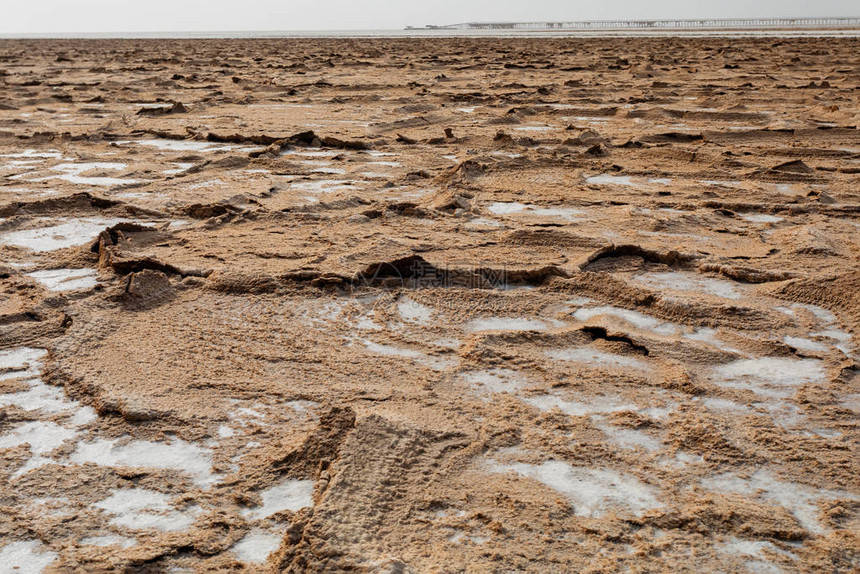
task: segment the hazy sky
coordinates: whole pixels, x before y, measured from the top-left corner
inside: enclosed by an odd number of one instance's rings
[[[0,34],[171,31],[311,30],[362,29],[399,29],[409,25],[446,24],[470,21],[513,21],[680,18],[809,16],[857,16],[860,10],[855,0],[669,0],[362,0],[0,0]]]

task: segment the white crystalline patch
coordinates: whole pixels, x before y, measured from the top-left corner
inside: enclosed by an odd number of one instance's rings
[[[839,499],[858,500],[858,497],[846,492],[823,490],[817,490],[801,484],[779,481],[766,470],[760,470],[748,478],[741,478],[731,473],[727,473],[711,478],[702,480],[702,486],[709,490],[721,493],[732,493],[759,498],[767,502],[774,503],[789,510],[804,528],[815,534],[822,534],[826,529],[819,523],[817,501],[828,499]]]
[[[317,173],[335,175],[342,175],[346,173],[345,169],[326,167],[322,167],[311,170],[311,173]]]
[[[585,212],[581,210],[573,208],[534,208],[529,211],[534,215],[550,217],[558,217],[570,220],[571,221],[579,221],[580,219],[573,216],[585,215]]]
[[[835,323],[838,320],[834,313],[829,310],[819,306],[810,304],[793,304],[792,309],[804,309],[810,312],[819,320],[829,324]]]
[[[479,386],[490,392],[499,393],[514,391],[522,387],[525,382],[525,377],[518,372],[510,369],[497,368],[484,371],[474,371],[460,374],[461,378],[466,383]]]
[[[648,287],[673,291],[704,293],[727,299],[738,299],[742,297],[735,284],[729,281],[706,277],[702,277],[691,273],[677,272],[654,272],[641,274],[634,277],[633,281]]]
[[[701,400],[703,404],[708,410],[717,411],[722,411],[742,413],[746,413],[751,412],[749,407],[726,399],[714,398],[705,398]]]
[[[51,177],[46,179],[61,179],[76,184],[102,186],[118,185],[138,183],[138,180],[107,177],[86,177],[81,174],[93,170],[115,171],[127,168],[127,164],[122,163],[102,162],[93,162],[89,163],[70,163],[58,164],[51,169],[55,171],[63,172],[63,175]]]
[[[704,463],[704,458],[699,455],[695,455],[681,451],[676,454],[674,458],[665,458],[661,461],[660,465],[667,467],[681,469],[685,468],[691,465],[698,465]]]
[[[581,416],[599,413],[607,413],[625,411],[634,411],[640,408],[633,404],[624,402],[620,397],[610,396],[598,396],[590,397],[586,402],[566,401],[555,395],[542,395],[523,399],[528,403],[543,411],[549,411],[557,409],[571,416]]]
[[[124,549],[131,548],[137,544],[136,540],[132,538],[115,535],[106,535],[102,536],[96,536],[84,538],[80,542],[81,545],[85,545],[101,547],[118,546]]]
[[[520,213],[532,215],[551,217],[561,217],[572,221],[577,220],[572,216],[585,215],[584,211],[573,208],[543,208],[530,204],[524,204],[516,202],[494,202],[488,206],[488,210],[492,213],[498,215],[508,215]]]
[[[51,422],[31,421],[18,425],[11,431],[0,436],[0,448],[8,448],[26,444],[29,444],[31,452],[35,455],[40,455],[49,453],[60,446],[67,440],[74,438],[76,432]]]
[[[710,379],[719,386],[736,389],[749,390],[761,395],[774,398],[785,398],[791,396],[797,386],[809,383],[822,382],[825,378],[825,372],[819,359],[798,359],[778,357],[762,357],[764,358],[739,360],[714,368]]]
[[[587,347],[581,348],[551,350],[545,353],[547,357],[557,360],[584,363],[595,366],[601,366],[619,368],[628,368],[640,370],[649,370],[649,366],[645,361],[632,357],[605,352]]]
[[[856,413],[860,414],[860,393],[854,394],[847,395],[843,398],[842,403],[845,407],[855,412]]]
[[[56,517],[62,517],[73,516],[75,509],[67,497],[60,497],[58,498],[41,498],[31,499],[28,505],[28,509],[41,515]]]
[[[417,360],[436,371],[442,371],[453,368],[459,365],[459,359],[452,357],[445,357],[427,356]]]
[[[557,128],[550,126],[521,126],[519,127],[514,127],[513,130],[518,131],[532,131],[537,132],[550,131]]]
[[[195,165],[192,163],[184,163],[180,162],[180,163],[175,162],[172,164],[178,167],[175,169],[171,169],[162,171],[163,174],[168,175],[175,175],[183,172],[189,169]]]
[[[802,337],[786,336],[784,339],[785,343],[797,349],[802,350],[816,352],[826,352],[829,347],[825,344]]]
[[[501,223],[497,221],[491,219],[479,217],[479,218],[472,219],[468,224],[472,226],[487,227],[500,227]]]
[[[414,350],[380,344],[367,340],[363,341],[366,348],[370,351],[377,354],[387,356],[396,356],[408,358],[421,358],[425,356],[422,352]]]
[[[35,279],[50,290],[59,292],[85,289],[89,289],[95,286],[97,274],[95,270],[89,269],[53,269],[28,273],[27,275]]]
[[[535,479],[569,498],[573,504],[576,515],[600,518],[609,510],[626,511],[636,516],[641,516],[648,510],[664,506],[656,498],[654,489],[632,476],[609,470],[601,470],[582,467],[574,467],[559,461],[547,461],[540,465],[533,465],[522,463],[502,464],[492,461],[489,466],[491,471],[500,473],[512,471],[522,476]]]
[[[299,155],[307,157],[331,157],[339,155],[341,152],[334,150],[324,150],[320,148],[302,148],[298,149],[288,150],[282,153],[282,155]],[[383,152],[367,152],[373,155],[376,153],[385,153]]]
[[[160,150],[173,151],[212,152],[233,149],[235,146],[221,144],[209,142],[184,140],[152,139],[150,140],[138,140],[132,143],[145,146],[154,147]]]
[[[0,370],[12,369],[19,370],[29,367],[28,372],[32,370],[47,353],[46,349],[42,349],[23,347],[13,349],[0,351]],[[1,379],[6,377],[0,377]]]
[[[746,540],[733,537],[719,544],[717,547],[718,552],[730,556],[744,556],[765,559],[768,554],[783,556],[794,560],[796,557],[793,553],[780,549],[771,542],[765,541]],[[776,568],[779,569],[776,565],[771,565]]]
[[[256,529],[250,532],[230,548],[236,555],[239,560],[246,563],[257,564],[265,562],[269,555],[278,549],[282,540],[282,537],[270,532],[264,530]]]
[[[261,492],[262,505],[255,508],[243,509],[242,514],[246,519],[253,520],[265,518],[282,511],[287,510],[295,512],[303,508],[313,506],[313,496],[314,482],[310,480],[287,480]]]
[[[58,150],[44,150],[28,149],[22,152],[13,154],[6,154],[0,155],[0,157],[15,158],[32,158],[55,159],[60,159],[63,157],[61,152]]]
[[[663,335],[675,335],[679,330],[678,326],[671,323],[664,322],[652,317],[636,311],[608,306],[598,306],[600,307],[581,308],[576,311],[573,316],[579,321],[586,321],[598,316],[613,316],[621,319],[640,329],[651,331]]]
[[[86,219],[68,220],[64,223],[48,227],[12,232],[0,236],[0,245],[4,244],[27,248],[37,252],[44,252],[81,245],[93,240],[102,230],[122,222],[128,222],[128,219],[109,219],[90,218]]]
[[[17,478],[36,468],[52,463],[52,460],[44,456],[56,449],[68,440],[74,439],[77,434],[75,430],[65,428],[52,422],[33,421],[20,424],[12,431],[0,436],[0,449],[25,445],[29,445],[32,456],[23,466],[16,471],[13,477]]]
[[[37,378],[29,381],[30,387],[25,391],[0,395],[0,406],[14,405],[26,411],[40,411],[48,413],[74,412],[77,421],[87,421],[92,420],[96,413],[89,407],[82,407],[75,401],[69,401],[61,388],[48,385]]]
[[[660,440],[640,430],[621,428],[606,424],[598,423],[597,426],[609,439],[621,448],[633,450],[642,449],[653,452],[662,449],[664,445]]]
[[[332,193],[345,190],[356,190],[351,181],[345,180],[315,180],[317,181],[294,182],[290,184],[292,188],[303,191],[314,193]]]
[[[416,302],[406,297],[402,297],[398,303],[398,312],[403,320],[419,324],[428,324],[433,315],[433,310],[426,306]]]
[[[599,175],[593,176],[586,178],[586,183],[592,184],[611,185],[631,186],[635,184],[630,176],[618,176],[607,174],[601,174]]]
[[[204,189],[221,186],[225,185],[225,182],[219,179],[210,180],[190,185],[188,185],[186,189],[191,190]]]
[[[726,352],[736,353],[740,353],[739,350],[724,343],[716,336],[716,330],[709,328],[697,328],[695,331],[686,333],[683,336],[688,339],[706,343]]]
[[[467,331],[473,332],[494,330],[515,331],[546,331],[550,326],[544,321],[536,319],[509,317],[488,317],[473,320],[467,323],[464,327]]]
[[[853,339],[851,334],[838,329],[828,329],[820,332],[811,333],[811,335],[830,339],[830,340],[834,341],[833,347],[843,352],[846,356],[852,356],[854,349]]]
[[[112,515],[111,522],[116,525],[135,530],[141,530],[152,529],[165,532],[185,531],[192,526],[199,511],[194,507],[184,512],[177,511],[170,503],[170,496],[160,492],[139,488],[113,490],[111,496],[93,505]]]
[[[23,574],[33,574],[40,573],[58,557],[55,552],[43,550],[40,542],[33,540],[27,541],[11,542],[0,549],[0,574],[14,573]]]
[[[520,213],[530,207],[524,204],[516,202],[510,202],[506,203],[502,202],[495,202],[488,207],[488,210],[492,213],[498,215],[503,215],[515,213]]]
[[[187,472],[199,485],[209,485],[216,479],[211,470],[211,455],[209,450],[177,439],[169,443],[141,441],[132,441],[125,444],[117,444],[120,440],[112,439],[99,439],[93,442],[79,444],[77,450],[71,455],[71,461],[78,464],[93,463],[103,466],[147,467]]]
[[[747,221],[757,223],[775,223],[783,221],[783,218],[766,214],[745,214],[740,217]]]

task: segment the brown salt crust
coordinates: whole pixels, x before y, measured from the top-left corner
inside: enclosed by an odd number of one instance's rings
[[[0,41],[0,354],[44,347],[48,355],[0,373],[0,550],[20,541],[56,555],[45,571],[191,570],[416,572],[555,571],[603,572],[712,570],[851,571],[860,568],[860,470],[857,457],[860,374],[854,343],[860,320],[858,284],[858,40],[800,38],[484,39]],[[137,513],[130,527],[103,504],[132,487],[167,504]],[[57,293],[38,271],[93,270],[97,285]],[[33,236],[61,240],[73,221],[92,221],[94,232],[56,250],[30,251]],[[300,506],[270,510],[294,484],[314,484]],[[155,516],[189,522],[175,531],[135,528]],[[240,549],[268,535],[261,563],[250,562]],[[52,450],[38,451],[44,429],[70,437]],[[92,544],[96,536],[125,536],[134,546]]]

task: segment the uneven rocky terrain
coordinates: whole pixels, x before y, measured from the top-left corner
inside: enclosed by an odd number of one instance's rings
[[[513,40],[2,41],[0,54],[0,572],[358,571],[363,572],[856,572],[860,567],[860,359],[855,338],[860,328],[860,39],[663,39]]]

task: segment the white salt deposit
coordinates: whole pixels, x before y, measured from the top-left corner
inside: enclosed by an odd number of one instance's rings
[[[76,431],[59,425],[53,422],[37,421],[30,421],[18,425],[8,432],[0,436],[0,449],[28,445],[32,456],[22,467],[17,470],[13,477],[18,477],[32,470],[54,462],[47,455],[67,441],[76,438]]]
[[[0,155],[0,157],[15,158],[32,158],[55,159],[63,159],[62,153],[58,150],[45,150],[27,149],[22,152],[11,154],[6,154]]]
[[[630,176],[619,176],[607,174],[600,174],[586,178],[586,183],[590,184],[609,185],[631,186],[635,184]]]
[[[168,175],[175,175],[183,172],[189,169],[195,165],[193,163],[175,162],[172,164],[177,166],[177,168],[162,171],[163,174]]]
[[[827,499],[834,500],[838,499],[855,500],[860,498],[845,492],[815,489],[801,484],[779,481],[768,470],[759,470],[748,478],[743,478],[731,473],[727,473],[702,480],[702,487],[720,493],[733,493],[755,498],[784,507],[794,515],[803,527],[815,534],[821,534],[826,531],[819,520],[817,501]]]
[[[137,545],[137,540],[127,537],[115,535],[105,535],[101,536],[94,536],[85,538],[80,541],[80,545],[85,545],[101,547],[117,546],[124,549],[130,548]]]
[[[819,352],[826,352],[829,348],[828,346],[822,343],[803,337],[785,336],[784,339],[785,343],[797,349],[806,351]]]
[[[179,439],[174,439],[171,443],[140,441],[123,442],[118,439],[105,439],[101,438],[91,442],[80,442],[76,451],[71,456],[71,461],[79,464],[92,463],[104,466],[147,467],[169,470],[176,470],[184,472],[191,476],[198,485],[211,485],[217,478],[211,471],[212,460],[210,451]]]
[[[730,400],[718,398],[703,398],[702,403],[707,409],[718,412],[722,411],[740,413],[747,413],[751,412],[750,408]]]
[[[472,320],[464,325],[465,330],[472,332],[496,330],[511,331],[544,331],[548,329],[550,325],[546,322],[538,319],[510,317],[486,317]]]
[[[764,357],[755,359],[744,359],[718,366],[712,370],[711,379],[717,385],[728,388],[749,390],[761,395],[773,398],[785,398],[794,394],[795,388],[804,384],[822,382],[826,374],[820,360],[814,359],[799,359],[779,357]]]
[[[664,445],[662,441],[641,430],[617,427],[605,423],[598,417],[594,417],[594,421],[597,427],[614,443],[621,448],[633,450],[639,449],[654,452],[662,449]]]
[[[12,349],[0,351],[0,370],[22,370],[27,368],[27,372],[31,372],[39,366],[41,360],[47,353],[46,349],[41,349],[25,347],[20,347]],[[0,380],[7,377],[0,374]],[[20,377],[20,373],[15,375]]]
[[[73,414],[71,422],[73,426],[81,426],[95,420],[97,416],[95,410],[90,407],[81,406],[78,402],[69,400],[61,388],[45,384],[40,378],[34,378],[27,382],[29,386],[27,390],[13,393],[9,393],[0,395],[0,406],[7,406],[14,405],[26,411],[40,411],[46,413],[63,413],[67,412]]]
[[[516,202],[494,202],[487,209],[492,213],[498,215],[505,215],[515,213],[519,213],[526,210],[529,206]]]
[[[111,171],[116,171],[128,168],[126,164],[122,163],[102,162],[90,162],[88,163],[69,163],[59,164],[53,167],[52,170],[63,172],[63,175],[51,177],[45,179],[61,179],[76,184],[98,186],[105,186],[131,184],[138,183],[138,180],[99,176],[93,177],[82,176],[84,173],[92,170]]]
[[[460,376],[465,383],[477,386],[484,390],[494,393],[512,392],[522,387],[526,381],[525,377],[518,372],[510,369],[496,368],[483,371],[475,371],[463,373]]]
[[[0,551],[0,574],[36,574],[41,572],[57,559],[57,553],[46,550],[40,542],[35,540],[9,542]]]
[[[116,525],[135,530],[141,530],[152,529],[164,532],[184,531],[191,527],[199,513],[199,509],[193,506],[181,512],[172,506],[169,495],[156,491],[140,488],[131,488],[127,489],[115,489],[109,497],[93,505],[112,515],[111,523]]]
[[[157,139],[152,139],[148,140],[138,140],[132,143],[155,148],[164,151],[208,152],[228,150],[235,148],[235,146],[203,141],[181,140]]]
[[[741,218],[747,221],[757,223],[777,223],[783,221],[783,218],[776,216],[765,214],[742,214]]]
[[[695,274],[676,271],[671,272],[663,272],[645,273],[633,277],[634,282],[656,289],[665,289],[673,291],[703,293],[727,299],[739,299],[743,296],[738,290],[737,284],[729,281],[699,276]]]
[[[638,517],[643,515],[646,511],[663,506],[656,497],[654,488],[643,483],[633,476],[613,471],[571,466],[561,461],[547,461],[540,465],[533,465],[522,463],[501,464],[491,460],[489,467],[491,471],[500,473],[512,471],[522,476],[535,479],[569,498],[573,504],[576,515],[599,518],[610,510],[626,512]]]
[[[860,414],[860,392],[855,394],[850,394],[843,397],[842,401],[842,405],[856,413]]]
[[[677,325],[659,320],[655,318],[636,311],[609,306],[599,306],[597,307],[581,308],[576,311],[573,316],[579,321],[586,321],[598,316],[613,316],[621,319],[640,329],[647,330],[663,335],[675,335],[679,330]]]
[[[407,297],[401,297],[398,303],[398,311],[402,319],[409,322],[424,325],[429,323],[433,315],[433,309],[417,302]]]
[[[294,182],[290,184],[292,188],[307,192],[316,193],[332,193],[347,190],[356,190],[351,181],[345,180],[317,180],[313,181]]]
[[[557,360],[584,363],[591,365],[618,368],[628,368],[640,370],[650,370],[647,362],[630,356],[614,354],[587,347],[577,348],[550,350],[545,353],[547,357]]]
[[[47,227],[10,232],[0,236],[0,244],[27,248],[36,252],[46,252],[85,244],[95,239],[102,230],[122,222],[127,222],[131,220],[119,218],[110,219],[100,218],[86,218],[82,219],[66,220],[65,222]]]
[[[259,529],[254,529],[247,534],[230,548],[236,555],[239,560],[246,563],[259,564],[265,562],[269,555],[278,549],[283,537],[275,534],[271,532]]]
[[[573,216],[585,215],[587,212],[573,208],[542,208],[532,204],[524,204],[516,202],[494,202],[488,206],[488,210],[492,213],[498,215],[525,214],[529,215],[551,217],[558,217],[572,221],[579,220]]]
[[[313,496],[314,482],[310,480],[286,480],[281,483],[265,490],[260,493],[262,500],[262,506],[242,510],[242,514],[246,519],[253,520],[266,518],[276,513],[287,510],[294,512],[313,505]]]
[[[368,340],[364,340],[363,343],[368,350],[374,353],[386,356],[396,356],[408,358],[421,358],[425,356],[422,352],[410,349],[380,344]]]
[[[543,411],[549,411],[557,409],[571,416],[581,416],[599,413],[606,413],[639,410],[636,405],[625,401],[619,397],[610,395],[601,395],[590,397],[584,401],[567,401],[557,396],[551,395],[540,395],[534,397],[524,398],[525,402]]]
[[[61,292],[93,288],[97,283],[96,279],[97,275],[96,271],[91,269],[52,269],[28,273],[27,275],[35,279],[51,291]]]

